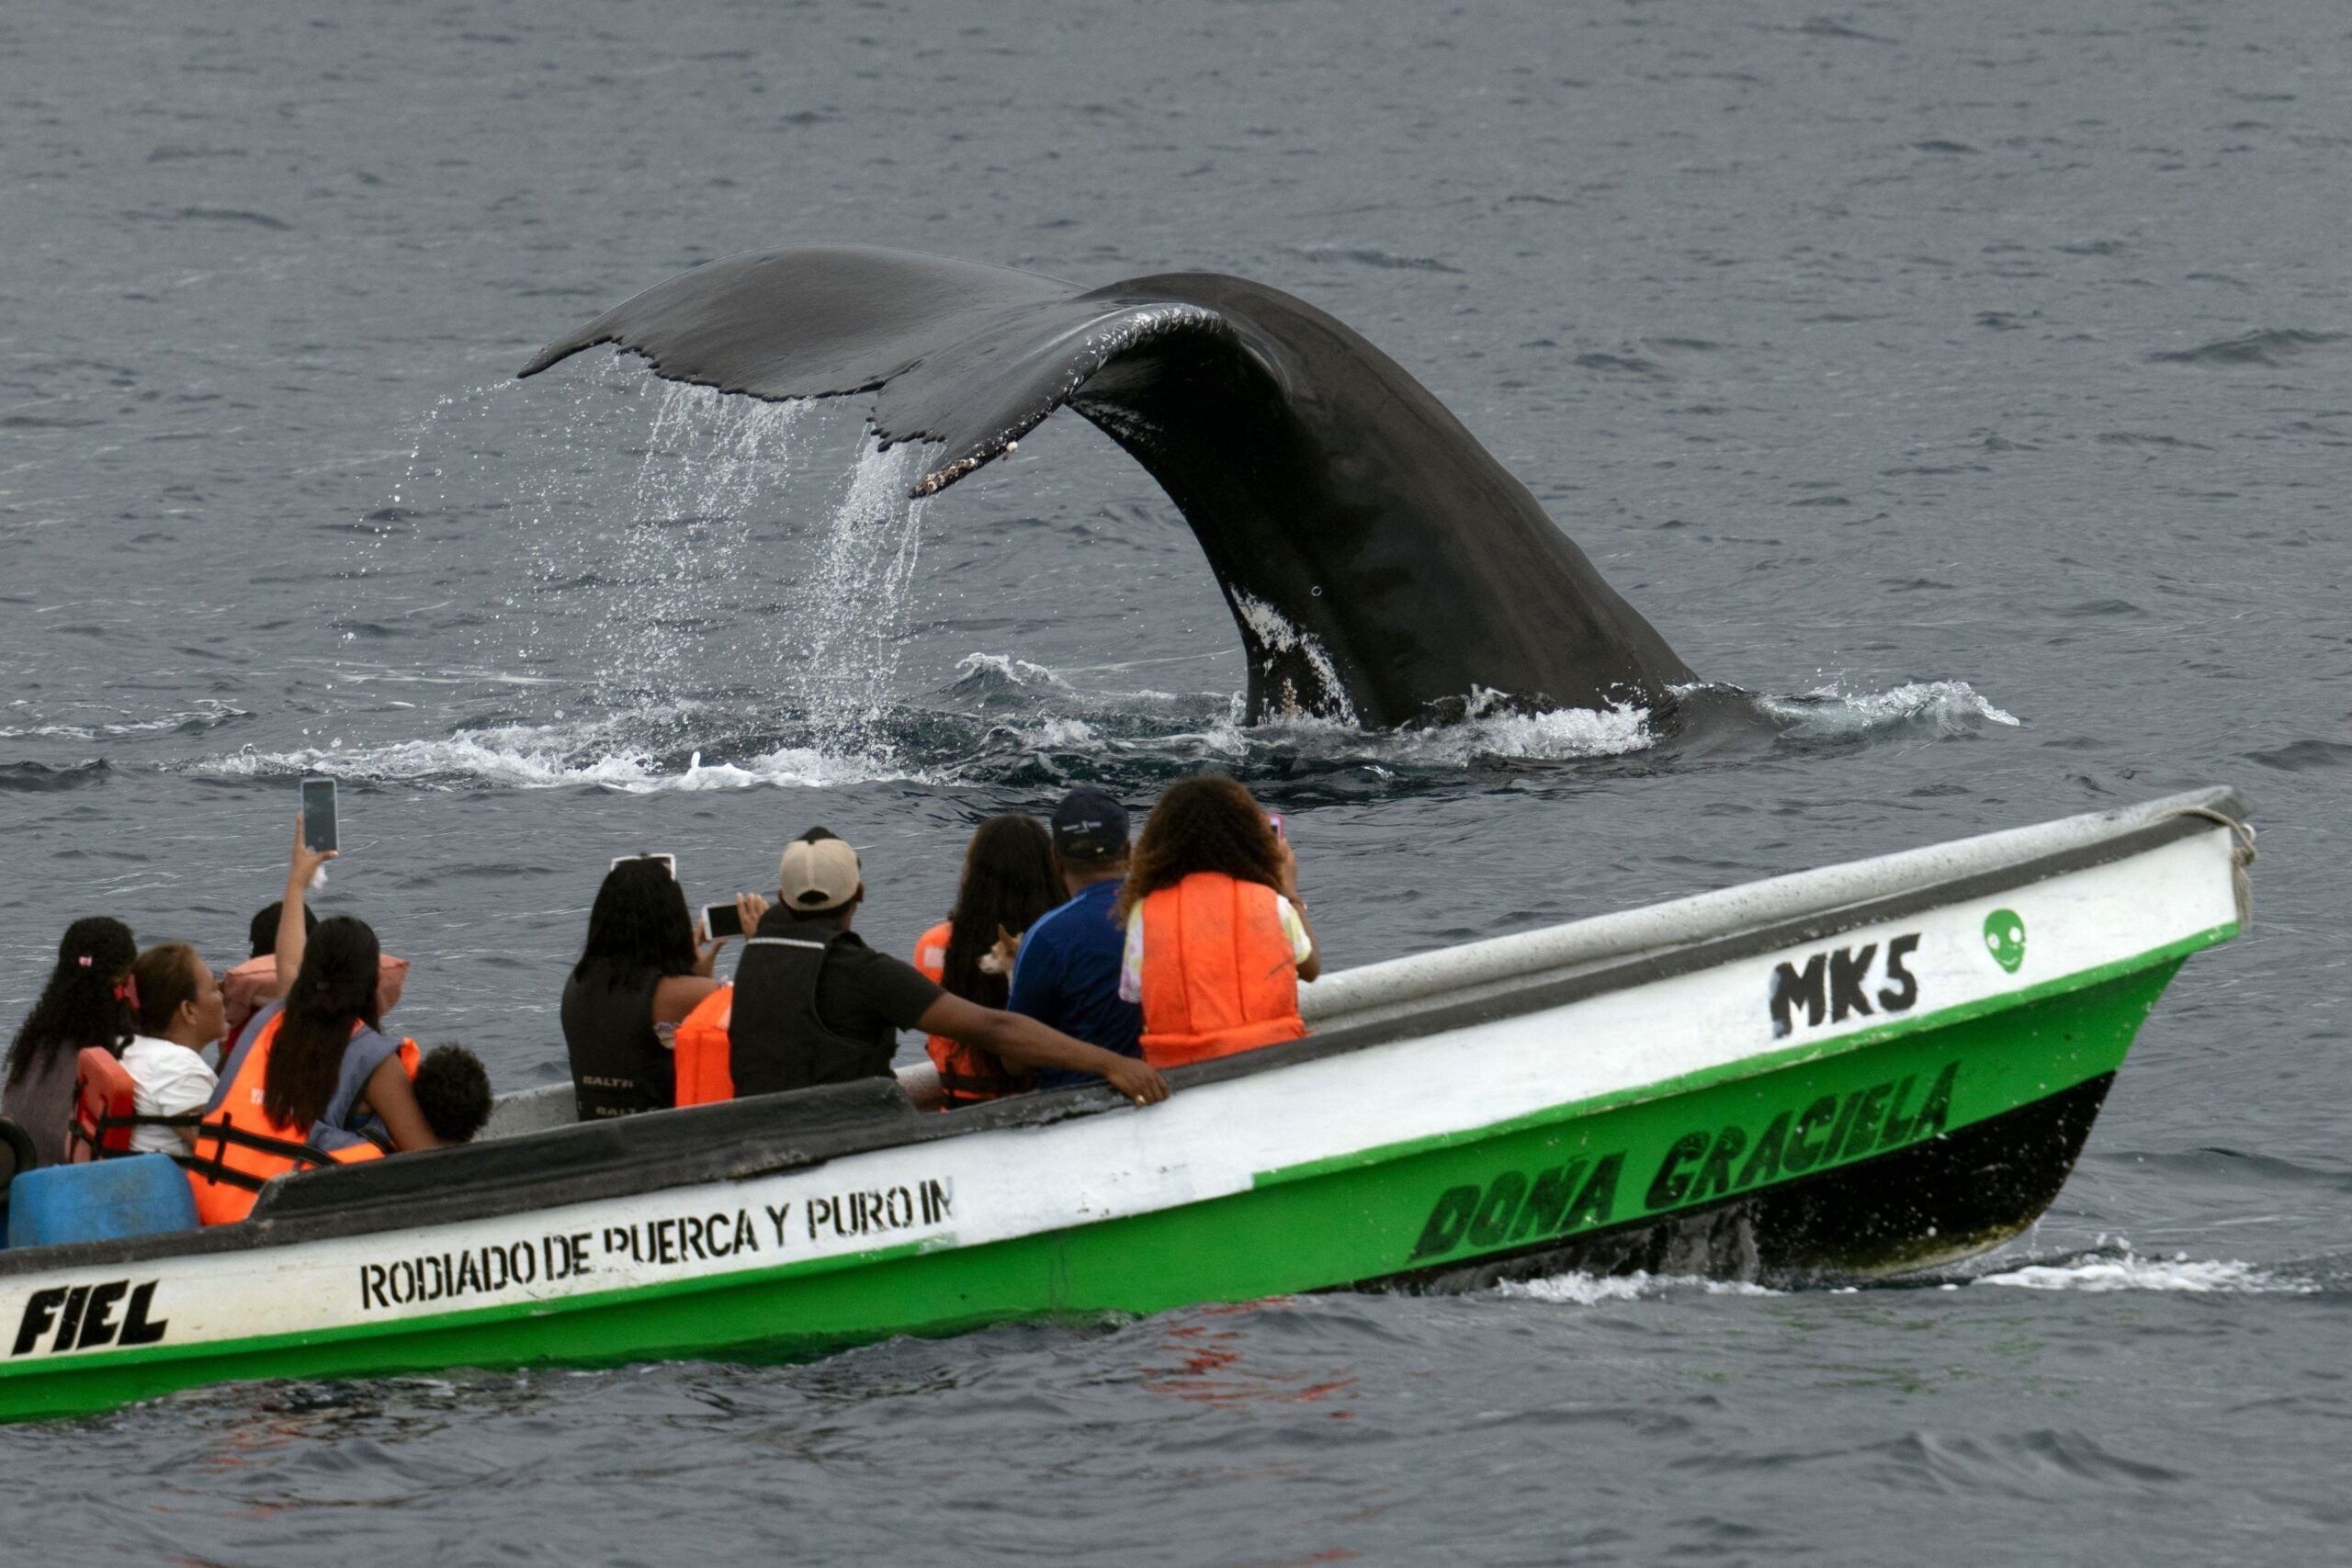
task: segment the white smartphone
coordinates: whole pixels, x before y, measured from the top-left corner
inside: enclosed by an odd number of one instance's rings
[[[739,909],[732,901],[708,905],[704,908],[704,921],[707,940],[717,940],[723,937],[739,937],[744,935]]]

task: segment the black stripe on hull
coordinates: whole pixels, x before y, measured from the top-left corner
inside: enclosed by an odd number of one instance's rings
[[[2011,1111],[1885,1155],[1699,1208],[1620,1224],[1519,1250],[1364,1281],[1356,1288],[1454,1293],[1566,1272],[1696,1276],[1787,1284],[1814,1284],[1883,1277],[1939,1267],[1989,1249],[2017,1235],[2042,1214],[2070,1175],[2115,1075],[2109,1073]]]

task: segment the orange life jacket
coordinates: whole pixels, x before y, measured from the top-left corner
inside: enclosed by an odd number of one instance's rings
[[[1204,871],[1147,896],[1141,906],[1144,947],[1141,983],[1144,1024],[1140,1042],[1146,1061],[1159,1068],[1212,1059],[1301,1037],[1307,1032],[1299,1013],[1296,965],[1272,888]]]
[[[729,1100],[735,1097],[731,1068],[731,1013],[733,986],[719,987],[700,1002],[675,1029],[673,1044],[676,1106],[683,1107]]]
[[[1031,1077],[1011,1068],[994,1053],[944,1035],[927,1035],[924,1047],[939,1076],[944,1111],[981,1102],[1023,1091],[1035,1085]],[[953,924],[944,921],[924,931],[916,943],[913,966],[934,982],[942,982]]]
[[[264,1024],[217,1109],[199,1122],[195,1154],[183,1157],[199,1217],[205,1225],[240,1222],[248,1217],[259,1192],[269,1179],[283,1173],[381,1157],[385,1151],[369,1141],[328,1152],[306,1142],[307,1128],[292,1127],[270,1120],[262,1105],[268,1059],[283,1019],[282,1012]],[[403,1042],[403,1064],[413,1058],[413,1043]]]

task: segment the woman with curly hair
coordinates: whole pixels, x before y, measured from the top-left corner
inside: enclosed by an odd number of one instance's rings
[[[1143,1008],[1145,1060],[1163,1068],[1297,1039],[1307,1032],[1298,1010],[1297,983],[1320,974],[1320,952],[1296,889],[1296,856],[1247,790],[1229,777],[1209,774],[1184,780],[1166,790],[1142,830],[1117,907],[1127,935],[1119,994]]]
[[[84,1047],[102,1046],[119,1056],[134,1036],[135,989],[130,975],[139,953],[131,931],[123,922],[107,916],[74,920],[61,941],[57,964],[40,998],[17,1032],[9,1050],[0,1111],[30,1134],[42,1167],[64,1161],[77,1076],[77,1055]]]
[[[1011,968],[1007,953],[1039,918],[1064,900],[1049,835],[1035,817],[1008,812],[984,820],[969,841],[955,905],[947,920],[924,931],[916,942],[915,967],[952,994],[992,1010],[1007,1006]],[[1035,1074],[1011,1066],[988,1049],[936,1034],[926,1037],[926,1050],[939,1073],[944,1108],[951,1109],[1023,1091],[1034,1086]]]

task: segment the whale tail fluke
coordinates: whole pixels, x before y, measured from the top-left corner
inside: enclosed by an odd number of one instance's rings
[[[1528,706],[1586,706],[1660,698],[1692,673],[1467,430],[1406,371],[1335,318],[1267,285],[1215,274],[1165,274],[1089,290],[1016,270],[883,250],[823,246],[729,257],[659,283],[543,350],[520,370],[527,378],[599,343],[642,355],[660,377],[774,400],[873,394],[872,425],[882,441],[936,443],[913,491],[934,494],[994,459],[1060,406],[1072,406],[1145,465],[1185,515],[1222,586],[1249,654],[1250,716],[1295,712],[1377,726],[1441,720],[1477,693]]]

